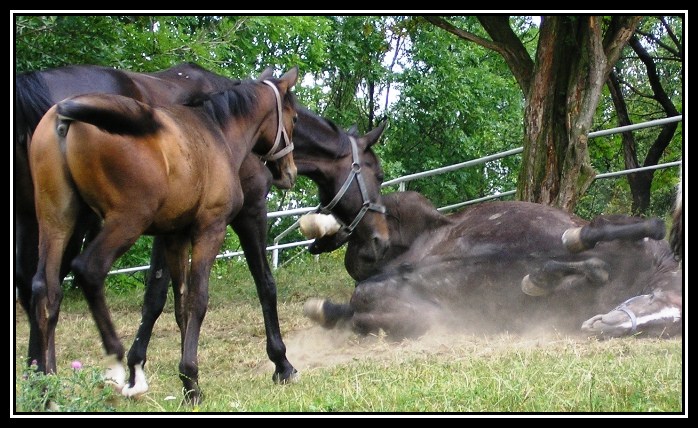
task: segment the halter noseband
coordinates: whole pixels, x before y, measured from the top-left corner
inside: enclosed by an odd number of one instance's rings
[[[277,86],[268,80],[264,80],[263,83],[268,85],[273,89],[277,102],[278,122],[278,126],[274,144],[273,145],[269,152],[260,157],[264,161],[274,161],[284,156],[292,151],[294,147],[292,140],[289,137],[284,127],[283,128],[281,99]],[[282,136],[283,135],[285,146],[284,148],[275,153],[276,148],[278,147]]]
[[[335,196],[326,206],[317,208],[317,212],[324,214],[332,214],[332,210],[346,193],[354,178],[356,178],[361,194],[363,203],[361,209],[349,226],[346,226],[338,217],[337,220],[342,226],[342,230],[348,235],[352,233],[355,228],[362,219],[368,210],[372,210],[384,214],[386,210],[385,206],[371,202],[369,199],[368,194],[363,176],[362,176],[357,144],[354,137],[348,136],[351,143],[353,161],[351,170],[343,185]]]
[[[636,296],[629,299],[617,306],[614,310],[622,311],[630,318],[631,322],[631,333],[637,332],[637,318],[633,311],[626,304],[642,296],[643,295]]]

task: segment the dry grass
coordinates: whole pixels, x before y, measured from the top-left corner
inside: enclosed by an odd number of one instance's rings
[[[668,415],[684,413],[684,353],[682,339],[660,340],[630,338],[599,341],[538,330],[530,336],[457,334],[434,330],[422,338],[394,343],[381,336],[359,337],[347,331],[324,330],[302,316],[302,303],[309,297],[328,296],[340,301],[349,297],[353,286],[336,259],[314,261],[310,259],[276,272],[279,289],[279,315],[288,358],[301,373],[300,382],[282,387],[272,383],[273,366],[266,355],[264,328],[260,308],[249,274],[230,263],[228,274],[216,275],[211,286],[211,303],[203,325],[199,350],[200,382],[206,397],[198,412],[257,412],[479,412],[491,413],[510,412],[656,412]],[[193,409],[181,404],[181,383],[177,375],[180,339],[170,300],[154,331],[146,367],[150,391],[138,400],[117,399],[117,412],[189,412]],[[56,339],[59,374],[69,370],[71,361],[80,360],[85,367],[104,365],[100,339],[80,294],[70,289],[63,303]],[[125,346],[129,347],[139,322],[142,289],[109,296],[114,320]],[[19,305],[15,305],[15,380],[23,372],[28,333],[26,316]]]

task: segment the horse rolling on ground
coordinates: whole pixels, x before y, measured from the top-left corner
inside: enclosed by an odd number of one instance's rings
[[[433,325],[444,324],[452,328],[478,332],[526,332],[530,327],[542,325],[567,333],[580,333],[600,337],[635,335],[667,337],[681,333],[682,305],[682,281],[680,271],[666,240],[664,223],[659,219],[646,220],[625,216],[601,216],[589,223],[565,211],[539,204],[523,202],[493,202],[480,204],[451,215],[440,214],[427,199],[415,192],[398,192],[382,196],[389,220],[391,243],[390,258],[371,263],[356,256],[362,242],[349,239],[345,260],[346,269],[358,282],[349,304],[338,304],[322,299],[310,299],[304,307],[305,314],[325,327],[348,326],[362,335],[382,330],[394,339],[422,335]],[[335,237],[315,237],[314,252],[336,247]]]
[[[165,256],[172,273],[173,286],[184,291],[174,296],[182,331],[182,353],[179,370],[187,401],[198,403],[201,398],[198,377],[198,340],[208,301],[208,282],[211,267],[223,241],[226,227],[242,207],[243,197],[239,173],[244,158],[252,151],[275,161],[290,187],[295,182],[296,170],[291,153],[292,146],[279,145],[281,137],[289,144],[296,118],[295,98],[290,91],[299,76],[295,67],[278,79],[244,81],[230,90],[210,95],[196,107],[178,106],[154,107],[120,95],[90,94],[68,98],[50,109],[41,120],[29,142],[29,163],[33,181],[39,228],[39,263],[32,284],[31,310],[38,325],[41,353],[37,361],[39,369],[49,374],[56,371],[54,338],[62,294],[60,283],[60,267],[67,242],[84,213],[93,210],[103,221],[100,232],[71,263],[76,283],[84,293],[108,355],[119,363],[109,374],[118,387],[123,387],[125,379],[120,364],[125,351],[113,326],[104,296],[104,280],[114,261],[125,252],[144,234],[164,236]]]
[[[38,235],[34,209],[33,188],[26,157],[26,144],[41,116],[54,103],[67,96],[88,92],[120,93],[157,105],[165,105],[187,101],[207,93],[232,88],[241,82],[218,75],[193,64],[185,63],[154,73],[138,73],[97,66],[71,66],[17,75],[16,81],[15,124],[15,193],[19,208],[16,213],[16,274],[20,301],[34,325],[29,305],[31,294],[30,280],[36,270]],[[295,149],[294,154],[299,174],[309,176],[317,183],[321,192],[320,199],[324,207],[329,207],[333,194],[338,199],[328,211],[351,224],[357,219],[352,235],[374,243],[371,252],[379,258],[387,245],[388,235],[385,216],[380,209],[365,210],[365,206],[380,207],[380,186],[383,176],[380,163],[370,147],[377,142],[385,127],[385,122],[364,136],[354,138],[355,148],[348,135],[331,122],[298,105],[298,121],[294,130]],[[251,154],[244,159],[240,172],[245,199],[243,207],[231,224],[238,236],[257,288],[264,318],[269,359],[275,364],[274,381],[284,383],[294,378],[297,372],[286,358],[286,350],[280,333],[276,300],[276,285],[267,261],[265,249],[267,225],[265,196],[271,183],[281,187],[268,171],[275,164],[267,161],[266,168],[257,155]],[[153,326],[164,307],[170,275],[166,266],[161,236],[155,236],[144,301],[142,322],[127,358],[130,371],[129,382],[121,391],[126,396],[137,395],[147,390],[143,366],[146,360],[146,352]],[[87,229],[93,236],[100,227],[97,215],[91,215],[95,220],[77,225],[70,242],[81,243]],[[69,245],[65,252],[60,278],[64,278],[69,270],[69,263],[79,251],[79,245]],[[28,362],[39,358],[38,333],[30,333]],[[271,77],[269,68],[257,78],[261,80]]]

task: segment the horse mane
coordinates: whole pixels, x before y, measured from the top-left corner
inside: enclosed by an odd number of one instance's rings
[[[194,94],[185,105],[195,107],[199,107],[218,124],[222,126],[230,116],[244,116],[249,114],[258,103],[258,96],[257,91],[261,82],[253,79],[248,79],[243,81],[237,81],[233,86],[220,91],[204,94]],[[295,94],[288,90],[284,96],[284,101],[289,103],[295,108],[297,105]]]
[[[47,110],[54,104],[49,96],[50,92],[45,81],[39,72],[30,72],[16,75],[15,82],[15,102],[13,115],[14,117],[14,127],[15,141],[17,141],[22,145],[26,145],[28,136],[30,136]]]
[[[230,116],[247,116],[258,103],[256,81],[246,80],[231,88],[224,90],[207,94],[198,94],[201,96],[193,96],[191,102],[187,105],[201,108],[206,114],[218,124],[222,126]]]

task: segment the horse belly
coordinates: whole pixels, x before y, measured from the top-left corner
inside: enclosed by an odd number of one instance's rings
[[[219,221],[226,222],[242,207],[243,195],[239,177],[232,169],[229,162],[222,161],[222,157],[216,155],[216,150],[208,150],[215,155],[203,158],[201,162],[171,162],[168,179],[168,192],[167,197],[158,208],[156,218],[151,228],[156,231],[166,231],[182,228],[194,222],[204,224]]]

